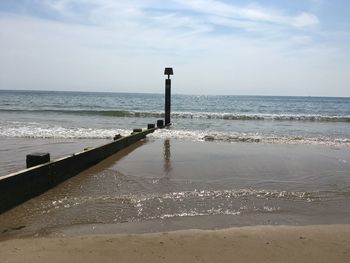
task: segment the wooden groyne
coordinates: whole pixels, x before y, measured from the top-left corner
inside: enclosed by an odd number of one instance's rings
[[[31,198],[41,194],[60,183],[76,175],[112,155],[138,141],[146,137],[147,134],[154,132],[158,128],[152,128],[139,132],[133,132],[130,136],[122,137],[110,143],[65,157],[39,165],[34,166],[18,172],[10,174],[0,178],[0,213],[5,211]]]
[[[1,213],[21,203],[46,191],[69,178],[76,175],[112,155],[138,141],[146,137],[147,134],[154,132],[158,128],[152,128],[139,132],[134,132],[129,136],[119,138],[110,143],[65,157],[39,165],[34,166],[18,172],[10,174],[0,178],[0,213]]]
[[[169,76],[166,81],[165,104],[165,126],[163,120],[157,120],[157,126],[149,123],[146,130],[138,129],[134,129],[131,135],[125,137],[115,136],[113,142],[91,149],[86,149],[82,152],[76,153],[66,157],[55,160],[50,162],[50,157],[49,153],[31,154],[27,155],[26,164],[27,162],[27,169],[1,177],[0,178],[0,214],[19,204],[48,190],[60,183],[74,176],[100,162],[110,156],[146,137],[146,135],[155,131],[156,129],[171,125],[170,120],[171,88],[170,75],[174,75],[172,68],[166,68],[164,74]]]

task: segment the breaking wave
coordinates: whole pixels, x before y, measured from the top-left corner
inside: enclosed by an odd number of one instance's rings
[[[286,144],[305,144],[328,145],[332,146],[341,145],[350,146],[350,139],[346,138],[334,138],[325,136],[311,137],[298,136],[278,135],[265,135],[252,133],[224,132],[212,132],[200,131],[180,130],[162,129],[148,136],[151,137],[158,138],[185,139],[195,141],[209,141],[245,143],[263,143]]]
[[[43,138],[66,139],[108,139],[113,138],[116,134],[120,134],[123,136],[129,135],[130,131],[122,129],[109,129],[87,128],[66,128],[58,126],[50,127],[41,127],[25,126],[20,127],[7,127],[9,128],[0,127],[0,137],[27,138]]]
[[[294,121],[317,122],[350,122],[350,116],[315,115],[289,114],[251,114],[231,113],[201,112],[172,112],[172,118],[179,119],[211,119],[234,120],[242,120],[247,121],[251,120],[260,121],[264,120],[277,121]],[[150,111],[126,111],[104,110],[58,110],[54,109],[34,110],[22,110],[0,109],[0,112],[34,113],[43,114],[47,113],[76,115],[89,116],[119,117],[152,118],[164,118],[164,112]]]
[[[233,132],[221,132],[209,131],[189,130],[161,129],[147,136],[152,139],[173,139],[197,141],[211,141],[237,143],[263,143],[286,144],[309,144],[332,145],[341,145],[350,146],[350,139],[346,138],[335,138],[324,136],[312,137],[281,135]],[[0,137],[25,138],[42,138],[65,139],[112,139],[116,134],[120,134],[123,136],[129,135],[132,130],[124,129],[116,129],[112,128],[108,129],[96,128],[69,128],[57,126],[42,125],[38,123],[24,123],[13,126],[0,126]]]

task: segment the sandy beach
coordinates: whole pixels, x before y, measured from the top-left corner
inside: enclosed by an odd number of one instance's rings
[[[192,230],[149,234],[127,235],[106,235],[94,236],[88,235],[62,238],[26,238],[5,240],[0,243],[1,262],[82,262],[86,263],[91,262],[348,262],[350,253],[350,225],[320,225],[295,227],[289,226],[262,226],[235,228],[214,231]]]
[[[126,149],[41,195],[30,200],[2,214],[0,218],[0,248],[1,262],[185,262],[347,262],[350,254],[350,233],[348,199],[349,148],[343,147],[308,145],[238,144],[162,140],[149,138]]]

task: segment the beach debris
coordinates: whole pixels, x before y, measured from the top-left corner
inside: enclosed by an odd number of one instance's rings
[[[85,150],[83,151],[87,151],[94,148],[92,147],[87,147],[83,149]]]
[[[202,138],[206,141],[214,141],[215,139],[215,137],[213,136],[207,135]]]
[[[23,225],[19,225],[21,226],[13,227],[12,226],[11,230],[19,230],[25,228],[25,226]]]
[[[19,226],[13,227],[6,229],[5,229],[0,233],[7,233],[9,231],[16,230],[14,231],[20,230],[26,227],[27,226],[21,225]]]
[[[121,134],[116,134],[113,138],[113,140],[117,140],[121,138],[122,138]]]

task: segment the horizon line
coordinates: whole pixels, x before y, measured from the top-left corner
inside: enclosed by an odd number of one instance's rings
[[[202,93],[204,94],[184,93],[172,93],[172,95],[178,95],[199,96],[239,96],[246,97],[250,96],[259,97],[303,97],[324,98],[350,98],[350,96],[335,96],[313,95],[264,95],[254,94],[248,95],[250,94],[208,94]],[[20,92],[56,92],[89,93],[119,93],[140,94],[155,94],[162,95],[165,93],[149,92],[139,92],[117,91],[93,91],[71,90],[46,90],[24,89],[1,89],[0,87],[0,93],[1,91]]]

